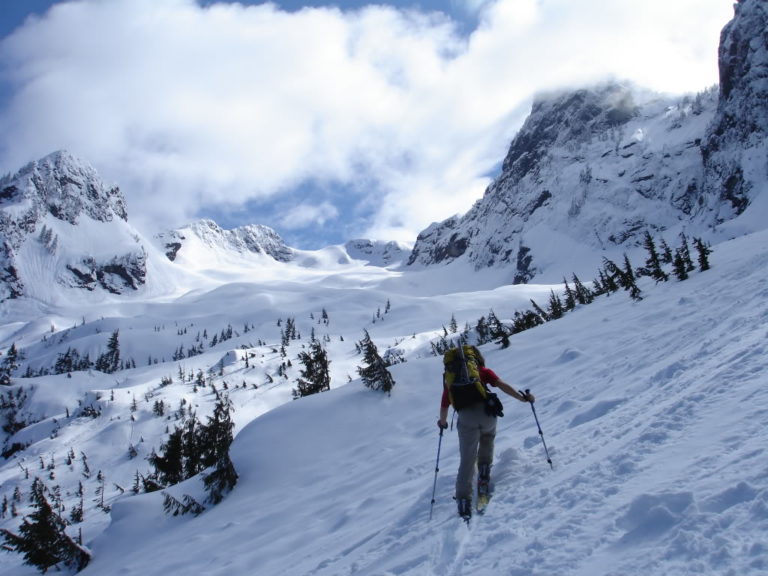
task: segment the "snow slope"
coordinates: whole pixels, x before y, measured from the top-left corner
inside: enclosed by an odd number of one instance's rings
[[[640,303],[619,292],[540,327],[514,336],[508,350],[490,344],[482,348],[489,365],[511,384],[536,392],[536,407],[555,466],[549,469],[529,406],[507,398],[496,441],[495,495],[486,514],[466,526],[456,517],[452,485],[458,461],[456,432],[447,432],[442,442],[434,515],[429,519],[438,437],[436,424],[442,362],[430,354],[429,339],[440,334],[453,313],[461,326],[493,308],[502,319],[525,307],[528,296],[543,300],[549,286],[508,286],[458,296],[420,282],[424,294],[378,288],[408,282],[407,275],[379,272],[357,288],[359,278],[328,275],[315,281],[236,285],[113,316],[127,347],[141,349],[149,320],[196,326],[251,322],[255,328],[182,363],[189,372],[224,361],[224,380],[249,382],[248,389],[231,390],[238,432],[231,452],[241,480],[226,500],[197,517],[166,516],[160,493],[133,495],[109,488],[110,515],[89,508],[81,530],[95,557],[82,574],[145,576],[182,573],[244,575],[522,575],[763,574],[767,572],[768,488],[766,357],[768,233],[760,232],[715,246],[712,270],[657,286],[645,279]],[[115,483],[126,485],[143,458],[129,459],[125,449],[132,440],[144,458],[167,424],[150,414],[151,401],[140,401],[147,391],[175,406],[185,396],[202,412],[211,401],[211,392],[191,393],[188,383],[157,387],[161,374],[175,374],[178,363],[168,361],[111,375],[36,378],[35,409],[59,416],[56,439],[50,418],[25,431],[37,440],[24,454],[24,465],[34,469],[38,455],[60,461],[69,446],[76,446]],[[310,326],[327,335],[333,375],[331,392],[289,402],[292,380],[262,385],[277,361],[269,345],[247,348],[256,355],[249,369],[242,366],[243,339],[277,339],[274,317],[295,313],[305,338]],[[396,343],[409,360],[390,369],[397,383],[390,397],[367,390],[355,378],[354,343],[365,325],[382,351]],[[65,419],[62,409],[86,392],[103,388],[101,417]],[[0,469],[0,494],[27,485],[14,458]],[[0,573],[17,576],[37,573],[12,554],[0,555]],[[62,484],[83,476],[78,463],[56,466],[56,480]],[[175,495],[201,495],[195,478],[168,490]],[[328,326],[306,318],[324,307],[331,313]],[[392,309],[377,318],[374,312],[390,298]],[[131,397],[139,398],[139,410],[130,418]],[[113,402],[104,400],[112,387],[117,393]],[[291,357],[302,345],[290,344]]]

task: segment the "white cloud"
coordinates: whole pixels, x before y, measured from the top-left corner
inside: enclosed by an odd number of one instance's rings
[[[284,213],[278,224],[283,228],[290,230],[301,229],[310,226],[322,226],[328,222],[336,219],[339,215],[337,208],[328,202],[323,202],[316,205],[304,203],[288,208]]]
[[[450,21],[435,14],[421,15],[379,6],[346,13],[333,8],[284,13],[272,4],[249,6],[230,4],[201,8],[192,0],[81,0],[55,6],[44,18],[28,22],[0,46],[0,62],[15,90],[13,99],[0,114],[0,169],[6,172],[62,147],[92,162],[107,179],[117,181],[128,197],[130,217],[157,228],[176,225],[214,205],[238,206],[253,198],[279,197],[305,180],[339,182],[358,194],[347,195],[345,201],[371,207],[369,232],[385,238],[411,239],[429,223],[468,209],[486,185],[488,171],[501,160],[534,91],[565,85],[578,85],[610,75],[632,79],[651,88],[670,91],[697,90],[717,81],[716,50],[720,29],[732,15],[730,2],[719,0],[580,0],[533,0],[465,1],[481,14],[480,26],[468,39],[458,37]],[[314,209],[283,218],[283,223],[315,225],[333,220],[339,214],[326,197],[306,200]]]

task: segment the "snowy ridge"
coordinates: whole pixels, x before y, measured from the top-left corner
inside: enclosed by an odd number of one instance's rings
[[[185,258],[190,249],[185,246],[191,244],[197,247],[194,258],[201,258],[203,249],[209,253],[208,259],[215,259],[217,254],[230,252],[239,256],[255,254],[265,254],[277,261],[288,262],[293,259],[293,253],[276,232],[267,226],[259,225],[249,225],[230,230],[224,230],[211,220],[198,220],[181,229],[157,235],[157,239],[163,244],[169,259],[174,262],[180,256],[180,261],[194,266],[193,258]]]

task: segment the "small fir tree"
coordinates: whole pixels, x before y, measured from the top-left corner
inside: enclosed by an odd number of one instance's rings
[[[673,271],[676,278],[680,281],[683,281],[689,278],[688,271],[688,267],[686,263],[684,254],[679,248],[675,254],[673,262]]]
[[[552,289],[550,293],[548,311],[548,315],[551,320],[559,319],[564,315],[565,311],[562,301],[558,295]]]
[[[674,257],[673,251],[671,249],[663,238],[660,243],[660,247],[661,251],[659,255],[662,264],[669,265],[673,263]]]
[[[667,281],[669,278],[667,273],[662,268],[662,262],[653,239],[650,233],[646,230],[644,238],[644,246],[648,254],[644,268],[641,269],[643,274],[651,277],[657,282]]]
[[[110,337],[107,346],[107,351],[98,357],[94,366],[96,370],[106,373],[115,373],[120,367],[119,330],[115,330]]]
[[[161,447],[162,453],[159,455],[153,450],[151,455],[147,459],[154,469],[154,475],[159,485],[167,486],[179,483],[184,479],[183,454],[182,438],[183,432],[181,428],[176,428],[170,435],[167,441]]]
[[[574,272],[572,279],[574,284],[575,296],[578,303],[582,305],[590,304],[593,301],[594,297],[592,293],[581,281]]]
[[[687,272],[691,272],[695,270],[695,267],[691,258],[689,245],[687,236],[683,233],[681,233],[681,243],[679,249],[681,255],[686,267]]]
[[[577,300],[575,292],[572,290],[566,278],[563,279],[565,288],[564,289],[565,297],[564,306],[564,310],[567,312],[574,310],[576,306]]]
[[[234,424],[231,417],[233,407],[231,402],[227,396],[220,396],[214,408],[213,415],[209,417],[207,425],[202,428],[200,442],[203,446],[202,455],[202,463],[207,467],[213,467],[213,470],[205,475],[203,480],[209,495],[207,500],[213,504],[219,503],[227,493],[231,491],[239,478],[229,455],[229,449],[233,439]]]
[[[709,256],[712,251],[709,245],[704,242],[701,238],[694,238],[693,243],[698,255],[699,271],[706,271],[710,269]]]
[[[388,369],[387,363],[382,359],[375,344],[372,340],[367,330],[364,330],[364,337],[359,343],[363,353],[364,367],[358,367],[357,370],[365,386],[373,390],[380,390],[390,395],[395,382]]]
[[[47,490],[40,478],[33,481],[31,497],[34,510],[30,515],[25,517],[17,535],[6,529],[0,530],[4,538],[7,549],[22,553],[25,563],[34,566],[44,573],[50,568],[61,563],[68,567],[78,571],[84,568],[90,560],[90,554],[66,533],[66,521],[57,514],[48,500],[46,494]]]
[[[297,380],[297,388],[293,390],[293,395],[294,399],[329,390],[330,388],[330,376],[329,367],[330,361],[328,360],[327,353],[319,341],[315,340],[311,342],[309,352],[300,352],[299,359],[304,367],[300,371],[301,378]]]

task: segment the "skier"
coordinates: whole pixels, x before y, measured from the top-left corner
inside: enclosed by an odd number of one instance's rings
[[[459,437],[460,463],[456,479],[455,494],[459,515],[467,521],[472,516],[472,489],[476,464],[478,471],[478,512],[483,510],[490,496],[489,487],[498,412],[486,410],[486,402],[481,399],[459,410],[457,427]],[[518,391],[503,381],[489,368],[479,365],[480,379],[483,385],[497,388],[521,402],[531,402],[535,400],[533,394]],[[446,429],[450,401],[448,388],[444,386],[441,402],[439,419],[437,423],[439,428]]]

